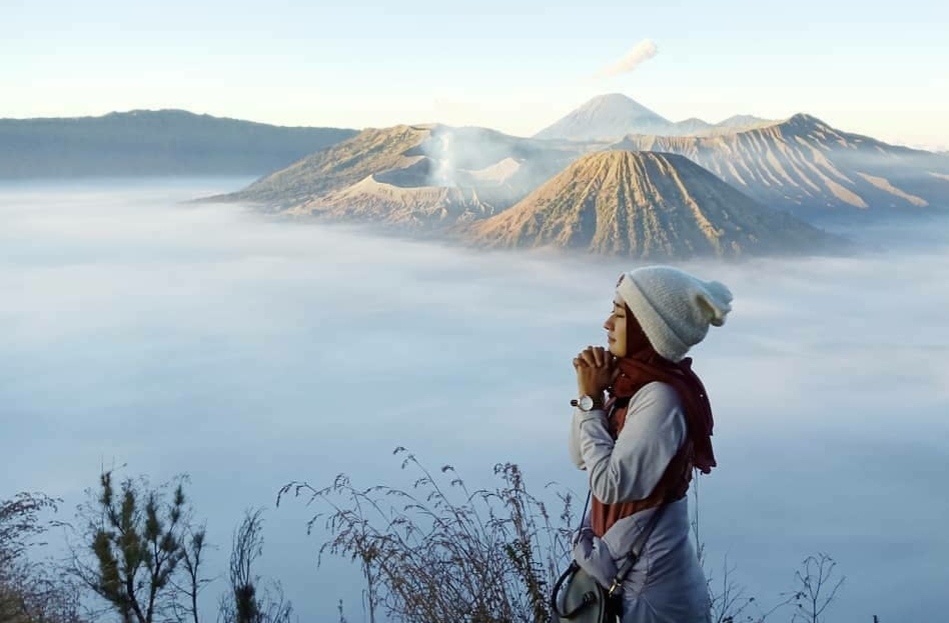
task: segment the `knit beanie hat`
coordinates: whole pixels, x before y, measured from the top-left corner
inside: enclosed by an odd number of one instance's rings
[[[722,326],[731,308],[732,294],[724,284],[714,281],[703,281],[681,270],[666,266],[651,266],[637,269],[623,274],[617,286],[617,292],[640,324],[654,350],[662,357],[673,362],[679,362],[685,357],[689,349],[703,340],[708,331],[709,325]]]

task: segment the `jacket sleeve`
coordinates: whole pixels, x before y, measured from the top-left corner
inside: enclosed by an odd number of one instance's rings
[[[598,418],[602,419],[606,417],[606,412],[598,409],[587,413],[583,412],[579,408],[575,408],[573,416],[573,422],[570,428],[569,441],[568,446],[571,459],[576,466],[580,469],[585,470],[586,468],[581,451],[581,441],[580,428],[578,424],[586,418]]]
[[[571,455],[577,465],[588,470],[592,494],[603,503],[610,504],[638,500],[649,496],[686,437],[686,422],[681,403],[676,390],[667,384],[655,382],[644,386],[630,401],[623,429],[615,442],[610,436],[603,411],[583,412],[578,410],[574,413],[571,431]]]

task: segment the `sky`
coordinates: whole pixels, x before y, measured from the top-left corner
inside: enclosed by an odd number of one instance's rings
[[[104,467],[127,465],[120,473],[148,475],[155,484],[186,471],[197,516],[207,520],[212,575],[225,568],[231,532],[248,506],[266,508],[261,576],[279,578],[302,620],[336,620],[336,599],[344,599],[349,620],[361,620],[358,571],[347,562],[330,556],[318,570],[315,555],[326,533],[306,534],[306,521],[325,508],[291,500],[275,508],[277,490],[294,479],[325,487],[342,471],[358,486],[407,486],[415,477],[401,472],[393,448],[404,445],[432,470],[451,463],[472,489],[495,484],[490,468],[508,460],[523,466],[529,489],[539,494],[548,482],[582,494],[586,480],[568,459],[567,434],[576,383],[571,358],[587,344],[602,344],[616,276],[634,264],[618,259],[567,260],[546,254],[478,252],[423,242],[370,236],[353,227],[277,222],[235,207],[180,202],[245,186],[250,179],[157,181],[50,181],[0,184],[0,416],[1,500],[25,489],[63,497],[63,521]],[[935,277],[949,272],[949,230],[928,220],[853,231],[858,240],[886,244],[883,250],[845,258],[683,264],[700,278],[722,280],[735,294],[732,314],[691,352],[714,406],[716,470],[700,480],[700,526],[714,578],[727,558],[734,580],[767,609],[794,585],[793,572],[810,553],[827,552],[847,579],[826,617],[836,623],[942,620],[949,572],[945,534],[949,393],[949,281]],[[210,610],[224,587],[219,578],[208,589],[204,602]]]
[[[486,126],[517,135],[532,135],[595,95],[620,91],[673,121],[698,116],[714,123],[737,113],[778,119],[806,111],[838,128],[897,143],[949,150],[949,74],[948,5],[927,0],[840,2],[813,0],[765,5],[748,0],[643,2],[493,1],[460,4],[422,0],[319,3],[290,0],[220,2],[171,0],[160,3],[131,3],[118,0],[1,0],[0,31],[0,117],[94,116],[117,110],[175,108],[276,124],[362,128],[425,122]],[[642,45],[653,45],[655,54],[630,71],[614,70],[624,57]]]

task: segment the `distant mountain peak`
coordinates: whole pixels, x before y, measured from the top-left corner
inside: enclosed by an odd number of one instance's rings
[[[630,110],[655,115],[655,113],[632,98],[626,95],[619,93],[609,93],[592,98],[580,107],[580,109],[594,110],[601,109],[618,109]]]
[[[830,128],[830,126],[815,116],[805,113],[796,113],[785,121],[783,125],[796,128],[805,129],[813,129],[817,128],[826,129]]]
[[[594,97],[561,119],[536,134],[534,138],[582,141],[607,141],[616,139],[630,133],[659,133],[671,126],[671,122],[628,96],[618,93],[611,93]]]
[[[632,98],[624,94],[617,92],[609,93],[599,95],[592,98],[587,102],[591,104],[599,102],[636,102]]]
[[[667,124],[671,122],[627,95],[617,93],[611,93],[592,98],[572,112],[570,115],[591,117],[609,115],[624,117],[639,120],[643,119]]]
[[[760,123],[767,122],[770,120],[748,114],[735,114],[715,124],[720,126],[743,125],[754,123]]]

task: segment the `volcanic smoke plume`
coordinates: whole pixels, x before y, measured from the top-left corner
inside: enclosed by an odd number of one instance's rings
[[[598,72],[597,76],[602,77],[609,77],[631,72],[644,62],[654,57],[658,52],[658,47],[651,39],[645,39],[636,44],[624,57],[607,67]]]

